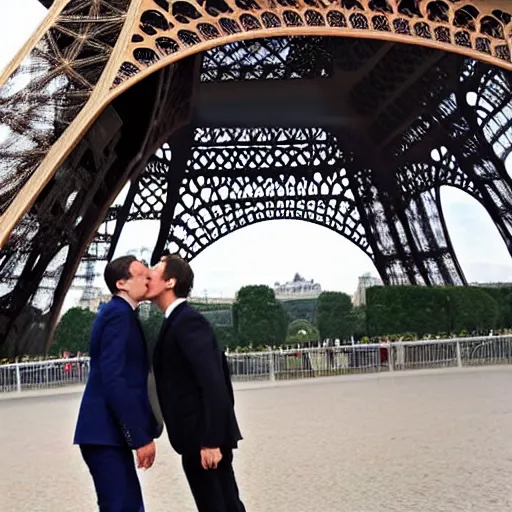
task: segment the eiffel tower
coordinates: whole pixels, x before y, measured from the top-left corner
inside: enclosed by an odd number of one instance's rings
[[[0,147],[0,342],[12,353],[35,350],[50,339],[66,293],[82,261],[111,259],[126,222],[143,219],[159,221],[159,231],[152,257],[155,262],[166,248],[190,260],[217,240],[250,224],[277,219],[297,219],[325,226],[350,240],[371,258],[384,284],[467,284],[451,243],[440,202],[440,187],[447,185],[466,191],[486,208],[512,255],[512,184],[506,168],[512,141],[512,7],[503,0],[40,0],[49,10],[45,20],[0,77],[0,128],[8,135]],[[131,183],[123,205],[110,207],[126,183]]]

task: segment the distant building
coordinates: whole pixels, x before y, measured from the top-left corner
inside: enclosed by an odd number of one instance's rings
[[[360,306],[366,304],[366,289],[370,287],[377,286],[382,286],[383,284],[380,278],[375,277],[368,273],[366,273],[358,278],[358,286],[352,298],[352,302],[354,306]]]
[[[83,294],[78,303],[78,307],[90,310],[94,312],[98,312],[102,305],[108,303],[112,299],[112,295],[110,293],[106,293],[100,288],[91,289],[85,297]],[[147,319],[149,316],[151,308],[151,302],[147,301],[142,301],[138,307],[140,319]]]
[[[315,280],[307,280],[297,273],[296,273],[292,281],[281,284],[277,281],[274,286],[274,291],[277,299],[302,298],[315,298],[319,296],[322,290],[320,284],[313,281]]]
[[[486,283],[474,282],[475,283],[470,283],[469,286],[478,287],[498,288],[507,287],[512,287],[512,283],[510,282],[490,282]]]
[[[102,288],[96,287],[92,287],[87,290],[87,293],[82,294],[82,295],[78,302],[78,307],[91,310],[91,311],[96,312],[98,309],[101,303],[105,303],[111,300],[112,296],[111,294],[106,294]]]
[[[219,297],[212,296],[208,296],[194,296],[190,297],[188,301],[191,303],[210,304],[224,304],[229,305],[234,303],[236,299],[233,297],[229,297],[217,296]]]

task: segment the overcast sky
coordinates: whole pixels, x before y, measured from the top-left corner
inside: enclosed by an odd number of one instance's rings
[[[232,296],[240,286],[248,284],[272,284],[276,281],[284,282],[291,279],[296,271],[321,284],[323,289],[344,291],[352,295],[357,285],[357,277],[366,272],[378,275],[372,263],[359,249],[339,235],[325,228],[298,221],[274,221],[248,227],[226,237],[207,249],[192,262],[196,277],[195,296]],[[512,261],[502,240],[487,213],[474,199],[455,189],[443,188],[442,193],[443,207],[454,246],[463,269],[469,281],[512,281]],[[45,11],[36,0],[0,0],[0,68],[5,66],[44,17]],[[122,236],[117,254],[121,254],[143,246],[152,247],[158,230],[158,223],[145,223],[130,224]]]

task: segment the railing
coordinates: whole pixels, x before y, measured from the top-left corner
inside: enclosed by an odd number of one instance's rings
[[[227,355],[229,367],[234,381],[251,381],[280,380],[366,373],[454,367],[465,367],[504,364],[512,364],[512,335],[501,336],[373,344],[366,344],[347,346],[245,353],[231,353]],[[85,383],[89,372],[89,358],[80,358],[0,365],[0,392],[55,388],[72,384]]]
[[[496,336],[492,337],[466,338],[374,344],[265,352],[241,353],[232,353],[227,356],[233,381],[282,380],[326,376],[420,369],[479,366],[502,364],[512,364],[512,336]]]
[[[30,390],[55,388],[75,384],[85,383],[89,373],[89,358],[77,358],[73,359],[62,359],[0,365],[0,392]]]
[[[379,371],[384,364],[380,352],[388,350],[380,345],[357,345],[353,346],[347,346],[267,352],[259,352],[240,354],[229,354],[228,361],[233,381],[262,380],[279,380],[359,373],[367,373]]]

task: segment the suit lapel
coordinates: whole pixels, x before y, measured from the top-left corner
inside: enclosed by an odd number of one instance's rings
[[[138,314],[138,311],[134,311],[134,314],[137,325],[140,333],[145,343],[145,336],[143,328]]]
[[[163,320],[159,333],[155,347],[153,360],[160,355],[161,347],[166,335],[168,330],[172,325],[172,324],[179,315],[186,307],[186,301],[185,303],[180,304],[173,310],[171,314],[168,318]]]
[[[187,302],[183,302],[177,306],[172,312],[169,318],[170,323],[172,324],[188,306]]]
[[[164,318],[159,332],[153,353],[152,358],[152,366],[155,367],[157,363],[160,358],[162,344],[166,333],[169,326],[169,319]]]
[[[155,350],[160,346],[165,336],[167,330],[170,324],[170,318],[164,318],[159,332],[156,345]]]
[[[151,372],[153,364],[152,359],[153,354],[145,335],[144,330],[137,311],[134,312],[134,313],[137,326],[143,343],[146,355],[148,367]]]

